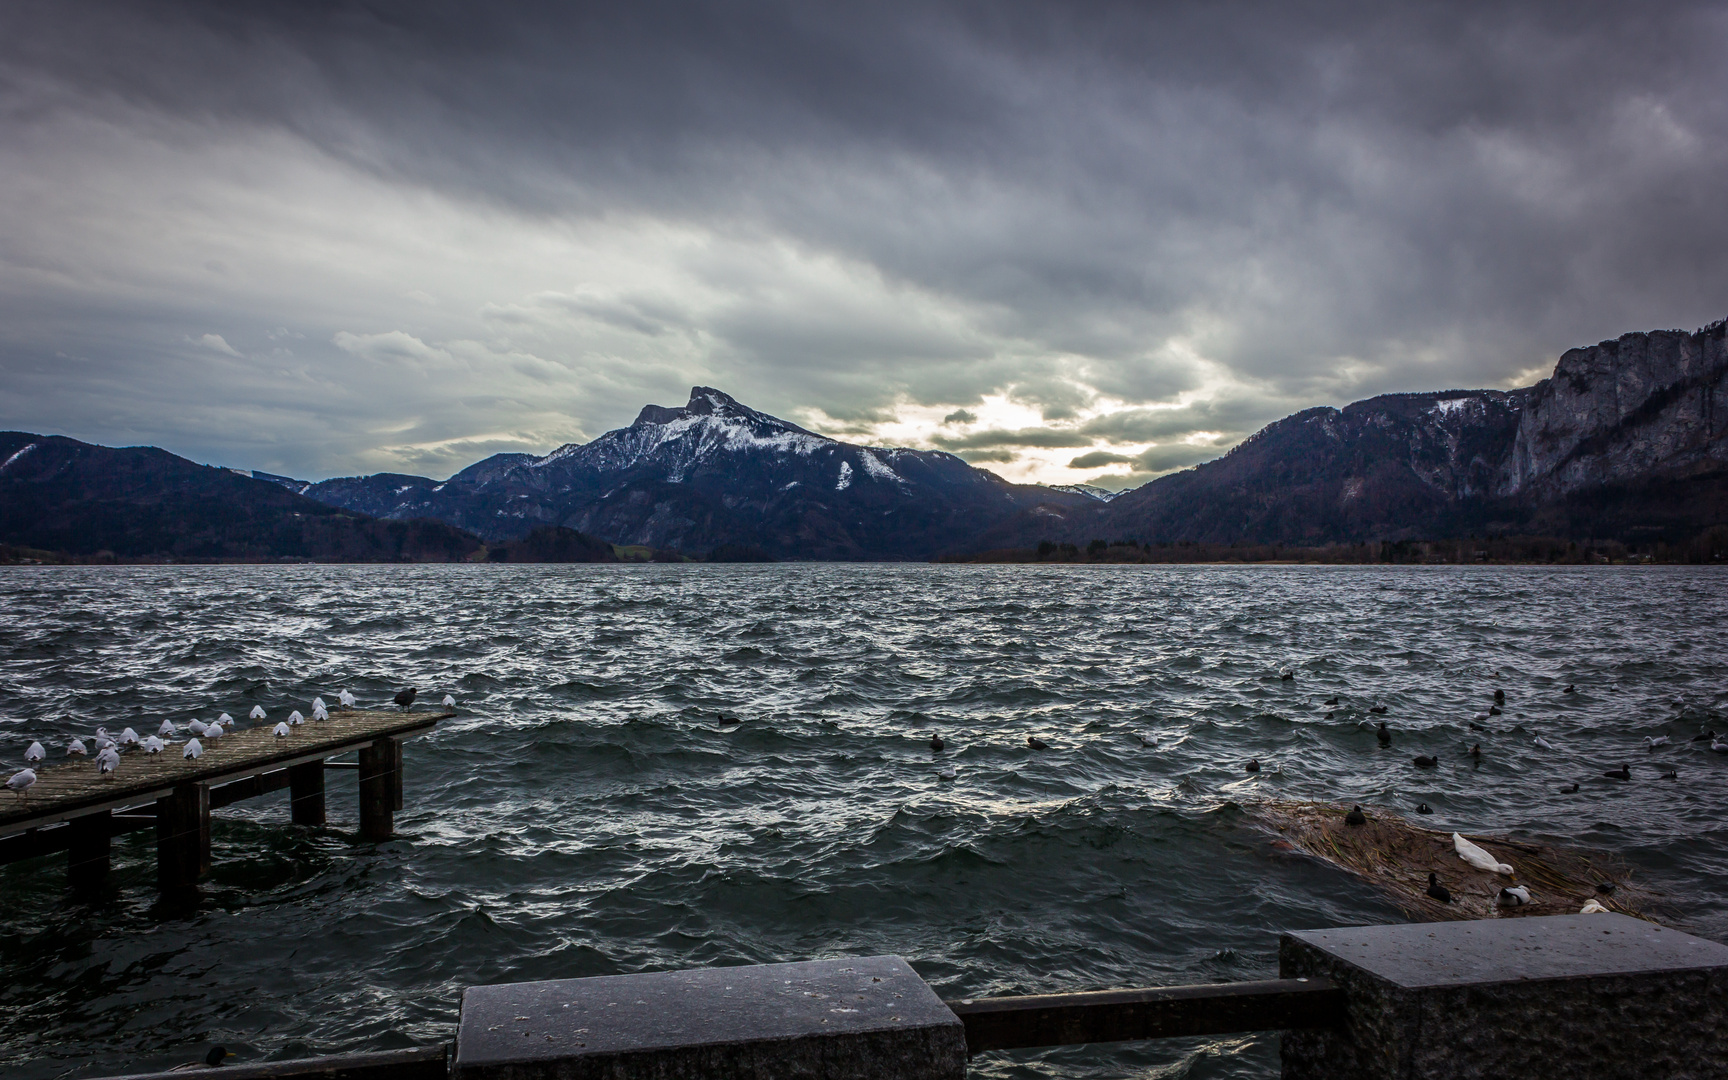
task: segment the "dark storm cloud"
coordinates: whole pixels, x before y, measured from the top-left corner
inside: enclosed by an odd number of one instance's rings
[[[134,438],[240,464],[311,474],[357,471],[360,462],[453,471],[468,454],[590,436],[701,380],[782,415],[810,408],[858,432],[911,405],[980,416],[996,430],[929,441],[974,452],[1159,442],[1148,470],[1200,451],[1174,444],[1200,431],[1238,437],[1296,408],[1394,390],[1503,383],[1577,345],[1632,329],[1697,325],[1728,312],[1728,207],[1719,196],[1728,147],[1728,22],[1718,4],[801,4],[11,3],[0,14],[0,359],[0,425],[47,427],[109,441]],[[992,395],[1036,411],[1051,429],[1007,430],[979,404]]]

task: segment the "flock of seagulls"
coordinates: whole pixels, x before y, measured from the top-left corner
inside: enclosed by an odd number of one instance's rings
[[[88,743],[81,737],[70,738],[64,752],[68,758],[88,757],[92,744],[96,751],[93,761],[99,776],[106,777],[117,773],[121,760],[121,752],[135,750],[149,756],[165,753],[183,728],[165,718],[153,734],[141,737],[134,728],[127,726],[117,735],[111,735],[105,727],[98,727]],[[207,743],[215,743],[233,730],[237,723],[229,713],[223,712],[208,724],[195,717],[183,726],[189,738],[180,747],[183,759],[196,760],[207,752]],[[39,781],[35,767],[45,761],[48,752],[40,741],[33,741],[24,752],[25,767],[12,775],[4,785],[22,801],[27,801],[27,791]],[[309,718],[296,708],[271,729],[276,738],[290,738],[294,728],[307,722]],[[319,722],[329,719],[329,711],[323,697],[315,697],[310,705],[310,721]],[[411,706],[417,694],[416,688],[410,687],[397,693],[392,700],[405,711]],[[336,695],[341,708],[354,708],[357,698],[345,688]],[[252,721],[268,721],[267,711],[260,705],[254,705],[248,714]],[[457,704],[453,695],[445,694],[442,705],[452,709]]]

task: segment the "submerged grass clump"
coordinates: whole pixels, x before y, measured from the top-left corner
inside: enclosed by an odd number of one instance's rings
[[[1648,912],[1658,895],[1631,882],[1631,867],[1610,854],[1496,837],[1464,834],[1466,838],[1516,870],[1513,878],[1474,868],[1457,856],[1451,833],[1421,827],[1394,813],[1366,806],[1367,824],[1352,827],[1344,822],[1347,806],[1315,802],[1269,801],[1248,808],[1253,817],[1285,845],[1354,874],[1376,887],[1409,916],[1422,922],[1514,916],[1574,914],[1592,899],[1613,911],[1656,921]],[[1526,885],[1533,901],[1520,907],[1501,907],[1496,902],[1502,886]],[[1426,895],[1431,870],[1453,896],[1447,905]],[[1608,893],[1597,890],[1600,883],[1614,886]]]

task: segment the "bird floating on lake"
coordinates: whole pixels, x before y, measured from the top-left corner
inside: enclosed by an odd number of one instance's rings
[[[1470,756],[1475,760],[1479,761],[1481,757],[1481,751],[1480,744],[1478,743],[1469,748],[1466,752]]]
[[[741,724],[741,718],[734,716],[728,716],[722,713],[717,713],[718,721],[721,726],[729,726]]]
[[[1376,736],[1379,743],[1383,746],[1391,745],[1391,735],[1385,721],[1380,721],[1376,732]]]
[[[1295,678],[1295,673],[1293,669],[1289,667],[1284,667],[1279,674],[1282,681],[1291,681]]]
[[[1417,767],[1430,768],[1436,767],[1439,763],[1437,757],[1426,755],[1419,755],[1413,758],[1413,762]]]
[[[1647,745],[1647,749],[1653,750],[1657,747],[1669,744],[1671,738],[1666,734],[1652,737],[1647,736],[1644,740]]]
[[[1567,694],[1575,693],[1575,685],[1569,684],[1563,688],[1562,693]]]
[[[1715,741],[1717,737],[1715,732],[1713,730],[1699,733],[1690,740],[1692,742],[1702,742]]]
[[[1629,766],[1623,764],[1619,770],[1612,770],[1604,771],[1603,775],[1608,778],[1623,780],[1630,780],[1631,776]]]
[[[293,726],[297,726],[305,722],[304,716],[297,710],[291,712],[287,719],[287,724]]]
[[[1514,868],[1509,864],[1501,862],[1484,849],[1476,845],[1455,832],[1452,836],[1457,854],[1465,861],[1477,869],[1509,876],[1514,875]]]
[[[1430,897],[1443,903],[1452,903],[1451,893],[1443,886],[1438,883],[1437,873],[1430,871],[1429,882],[1425,893]]]
[[[1142,747],[1149,748],[1156,748],[1156,742],[1155,737],[1149,736],[1144,733],[1134,731],[1133,736]]]
[[[38,741],[33,741],[27,748],[24,754],[24,758],[27,764],[32,764],[43,761],[46,756],[46,751],[42,744]]]
[[[1323,706],[1336,706],[1339,704],[1339,700],[1337,696],[1334,696],[1323,702]]]
[[[1425,815],[1433,813],[1432,809],[1425,802],[1417,804],[1416,813]]]
[[[142,740],[141,748],[145,754],[157,754],[162,752],[166,748],[166,744],[159,736],[151,735]]]
[[[1728,754],[1728,742],[1723,741],[1718,738],[1713,738],[1709,745],[1709,749],[1714,752]]]
[[[37,782],[37,775],[33,769],[27,767],[11,776],[6,783],[6,787],[16,793],[21,800],[26,799],[26,791]]]
[[[1257,773],[1261,770],[1261,766],[1257,759],[1250,759],[1244,766],[1246,772],[1251,773]]]
[[[945,750],[946,744],[938,734],[932,734],[930,741],[930,745],[932,752],[941,752]]]
[[[1505,700],[1505,694],[1503,689],[1497,688],[1494,692],[1494,702],[1498,705],[1504,704]]]
[[[1324,714],[1323,719],[1330,720],[1334,718],[1334,711],[1329,711]]]
[[[1497,902],[1500,906],[1514,907],[1526,905],[1531,903],[1531,897],[1527,887],[1521,886],[1502,887],[1498,895]]]
[[[198,738],[192,738],[185,745],[183,755],[184,759],[196,759],[204,753],[204,749]]]
[[[1027,745],[1034,750],[1045,750],[1049,748],[1048,744],[1034,736],[1029,735],[1027,738]]]
[[[291,734],[291,730],[288,724],[284,722],[279,722],[273,730],[273,734],[278,738],[287,737]]]
[[[1375,705],[1370,707],[1368,711],[1373,714],[1382,715],[1388,712],[1388,707],[1384,705]]]
[[[87,748],[81,739],[73,738],[67,746],[66,751],[67,756],[83,756],[87,754]]]
[[[408,687],[398,692],[393,698],[393,702],[404,710],[408,710],[411,706],[417,694],[417,688],[413,687]]]
[[[345,689],[339,692],[338,697],[339,704],[344,708],[354,708],[356,701],[354,695],[349,691]]]
[[[1669,780],[1677,780],[1677,769],[1671,769],[1660,774],[1660,779]]]
[[[1478,732],[1486,732],[1488,729],[1484,726],[1473,721],[1467,723],[1470,730]]]
[[[937,775],[940,780],[954,780],[957,776],[957,767],[953,765],[948,765],[938,770]]]
[[[1367,819],[1360,806],[1356,805],[1345,815],[1344,820],[1345,824],[1351,826],[1361,826],[1366,824]]]
[[[176,732],[176,728],[171,719],[165,719],[159,727],[157,733],[158,736],[167,737],[173,736]]]
[[[256,720],[266,719],[267,714],[261,705],[255,705],[249,713],[249,719]]]
[[[100,776],[114,773],[119,763],[119,752],[111,746],[100,751],[97,755],[95,761]]]
[[[1580,785],[1575,782],[1573,784],[1559,789],[1559,793],[1568,794],[1577,793],[1580,789]]]
[[[1554,751],[1556,747],[1539,734],[1534,737],[1534,745],[1547,750]]]
[[[1587,914],[1610,913],[1610,910],[1594,898],[1589,898],[1580,910],[1579,914]]]
[[[446,694],[441,703],[444,708],[454,708],[456,705],[456,701],[452,694]]]

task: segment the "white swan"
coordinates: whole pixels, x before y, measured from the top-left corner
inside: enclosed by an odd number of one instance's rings
[[[45,749],[39,741],[33,741],[25,751],[24,757],[27,764],[33,764],[44,760],[46,755]]]
[[[266,711],[259,705],[255,705],[249,714],[249,719],[258,720],[266,718]]]
[[[1457,854],[1465,861],[1477,869],[1509,876],[1514,874],[1514,869],[1511,865],[1500,862],[1487,852],[1455,832],[1453,838]]]
[[[184,759],[195,759],[201,756],[204,752],[203,747],[198,738],[193,738],[185,745],[183,755]]]
[[[272,731],[277,738],[288,737],[291,733],[289,725],[284,722],[279,722]]]

